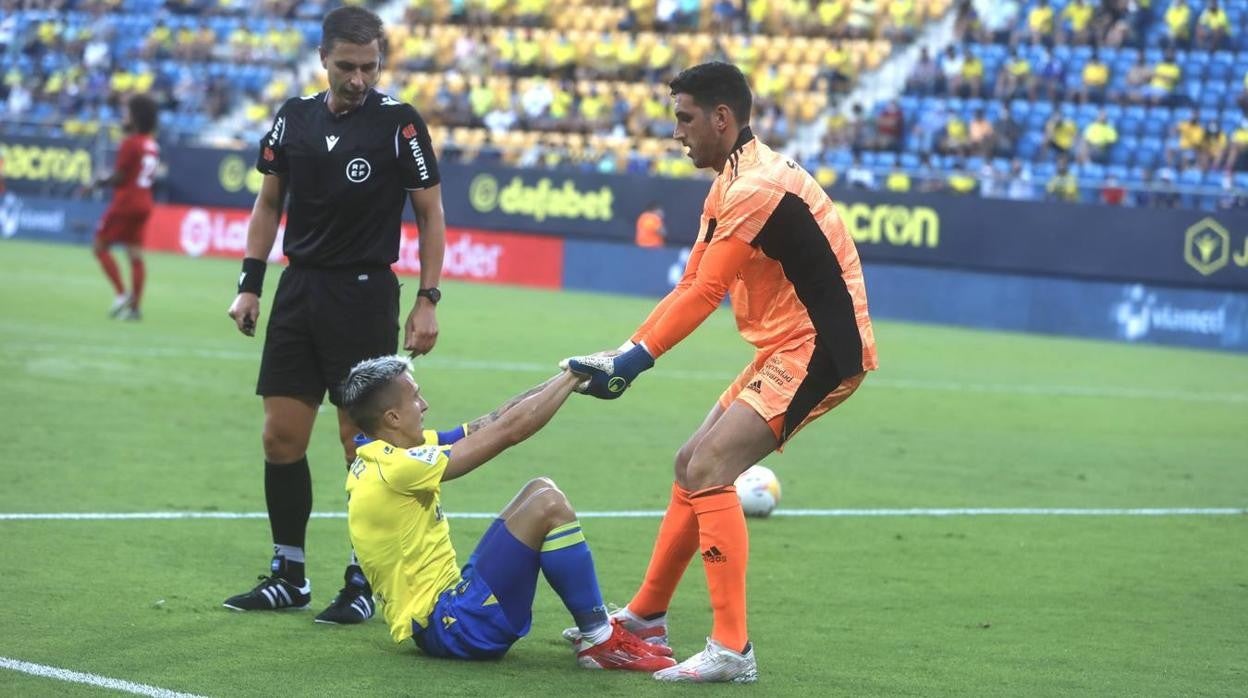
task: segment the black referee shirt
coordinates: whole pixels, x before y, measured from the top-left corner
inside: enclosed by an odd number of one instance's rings
[[[336,116],[328,109],[328,92],[288,100],[279,110],[271,130],[262,138],[256,167],[261,173],[285,176],[287,182],[288,202],[283,251],[293,265],[327,268],[389,266],[398,260],[401,219],[408,191],[429,188],[441,182],[427,126],[413,107],[372,89],[358,108]]]

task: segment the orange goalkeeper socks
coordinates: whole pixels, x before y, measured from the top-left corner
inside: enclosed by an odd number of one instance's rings
[[[666,612],[676,588],[688,565],[698,548],[698,522],[689,499],[689,492],[674,482],[668,508],[662,521],[643,583],[628,605],[628,609],[637,616],[650,617]]]
[[[690,493],[689,498],[696,515],[703,563],[706,573],[713,614],[711,638],[735,652],[742,652],[748,642],[746,615],[746,574],[748,559],[748,534],[743,511],[734,486],[728,485],[709,488]]]

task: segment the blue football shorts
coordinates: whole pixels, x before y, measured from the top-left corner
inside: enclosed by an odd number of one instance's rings
[[[483,537],[461,571],[461,582],[440,595],[424,627],[412,621],[413,639],[423,652],[433,657],[477,660],[498,658],[530,630],[532,607],[540,565],[538,552],[521,543],[504,526],[498,518]]]

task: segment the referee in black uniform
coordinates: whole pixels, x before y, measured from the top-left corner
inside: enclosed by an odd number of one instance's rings
[[[435,307],[446,239],[438,168],[426,125],[414,108],[374,90],[383,58],[384,32],[381,20],[367,9],[345,5],[324,17],[320,56],[331,86],[327,92],[287,100],[261,142],[256,168],[265,175],[249,223],[246,254],[230,314],[243,334],[254,336],[266,264],[288,198],[283,251],[290,262],[278,284],[272,305],[256,391],[264,400],[265,494],[274,547],[271,571],[253,590],[227,599],[224,605],[237,610],[267,610],[308,606],[312,589],[304,574],[304,540],[313,498],[306,452],[317,411],[327,390],[334,405],[340,405],[340,383],[358,360],[394,353],[398,342],[399,285],[390,267],[398,259],[404,201],[410,198],[419,229],[421,278],[416,304],[407,317],[404,347],[415,355],[431,351],[437,338]],[[316,621],[358,624],[375,613],[371,589],[352,555],[343,589]],[[355,426],[340,407],[338,411],[339,432],[348,464],[354,459]]]

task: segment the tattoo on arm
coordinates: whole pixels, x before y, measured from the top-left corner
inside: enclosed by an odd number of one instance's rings
[[[467,424],[469,434],[473,433],[496,421],[504,415],[507,411],[527,398],[540,392],[560,376],[555,376],[507,401],[491,412],[472,421]]]

